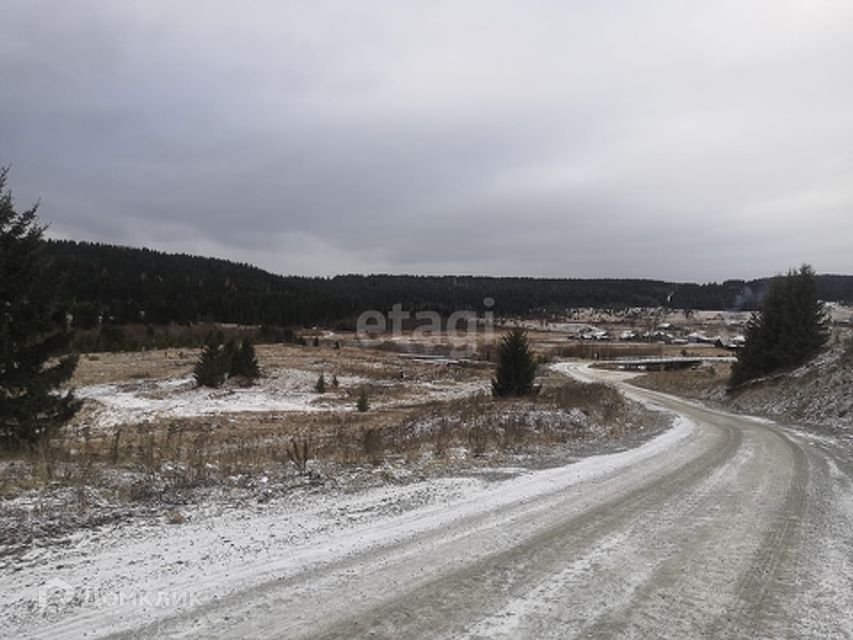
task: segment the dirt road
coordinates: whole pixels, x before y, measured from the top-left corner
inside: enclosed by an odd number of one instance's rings
[[[756,419],[726,414],[649,391],[632,389],[626,393],[681,415],[676,428],[635,450],[586,460],[563,468],[528,474],[502,484],[493,492],[380,520],[339,539],[333,537],[282,558],[270,558],[263,569],[248,569],[243,586],[111,637],[259,638],[850,638],[853,633],[853,454],[841,444]],[[96,612],[41,630],[47,635],[71,637],[85,629],[98,636],[110,628],[108,619]],[[572,365],[560,365],[565,373],[583,377],[606,375]]]

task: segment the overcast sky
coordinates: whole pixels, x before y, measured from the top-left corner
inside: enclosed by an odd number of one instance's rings
[[[358,272],[657,278],[707,281],[772,274],[808,261],[820,272],[853,273],[853,3],[848,0],[580,1],[250,1],[232,2],[4,0],[0,18],[0,165],[13,165],[9,185],[20,208],[39,198],[52,236],[205,254],[254,263],[275,272],[313,275]]]

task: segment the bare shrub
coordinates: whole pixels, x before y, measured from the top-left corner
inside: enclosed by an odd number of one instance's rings
[[[446,418],[442,418],[437,429],[435,430],[433,440],[433,452],[436,458],[440,458],[445,456],[448,448],[452,442],[453,438],[450,422]]]
[[[499,447],[503,450],[515,451],[519,449],[530,440],[530,436],[529,429],[525,423],[518,419],[510,419],[503,424],[501,434],[497,441]]]
[[[45,438],[35,444],[28,450],[28,456],[32,463],[36,477],[46,484],[52,482],[57,475],[57,471],[60,465],[60,456],[63,450],[57,444],[54,438]]]
[[[556,408],[565,410],[578,409],[598,416],[606,422],[618,418],[626,412],[627,408],[626,402],[619,392],[612,386],[600,383],[586,383],[568,380],[558,386],[551,387],[544,391],[542,395],[545,402]]]
[[[313,454],[313,445],[309,438],[292,438],[290,442],[286,447],[289,460],[290,460],[301,474],[307,473],[307,466]]]
[[[133,456],[138,466],[150,472],[155,470],[159,465],[155,464],[155,448],[156,444],[155,437],[151,425],[145,423],[141,423],[136,426],[136,432],[135,453]]]
[[[844,366],[848,366],[853,365],[853,334],[847,338],[841,357],[841,361]]]
[[[486,453],[489,442],[489,433],[487,428],[480,422],[476,422],[468,431],[468,440],[471,452],[474,457],[480,457]]]
[[[82,428],[82,436],[83,444],[78,465],[78,475],[77,482],[81,485],[93,484],[97,473],[95,464],[96,460],[96,455],[93,442],[93,439],[90,427],[87,425]]]
[[[122,432],[121,428],[116,428],[115,432],[113,436],[112,441],[110,452],[110,460],[113,465],[117,465],[119,457],[120,444]]]
[[[380,430],[373,428],[367,428],[362,431],[362,443],[363,451],[372,465],[376,466],[380,465],[384,461],[385,453],[385,444],[383,436]]]
[[[209,479],[210,471],[210,453],[208,447],[208,435],[204,429],[196,435],[191,444],[187,459],[188,473],[188,482],[193,485],[204,482]]]
[[[336,427],[334,433],[324,445],[323,452],[326,456],[335,459],[338,463],[346,465],[356,464],[360,460],[361,454],[361,443],[354,438],[351,432],[342,421]]]

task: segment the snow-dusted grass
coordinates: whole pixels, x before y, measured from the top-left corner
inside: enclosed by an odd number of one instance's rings
[[[186,523],[170,526],[165,518],[134,522],[104,531],[81,531],[61,546],[34,547],[15,563],[18,571],[5,570],[0,589],[0,605],[7,623],[0,634],[20,638],[22,633],[54,638],[76,637],[84,631],[97,635],[130,628],[271,580],[279,580],[375,547],[405,540],[479,514],[499,513],[505,505],[520,503],[542,494],[557,492],[637,464],[673,446],[690,435],[695,426],[685,421],[639,448],[626,452],[592,457],[566,467],[524,473],[496,484],[475,478],[434,479],[401,487],[381,487],[358,494],[320,493],[302,501],[287,499],[226,512],[217,506],[186,509]],[[52,584],[61,586],[46,603],[39,600],[40,588]]]
[[[314,388],[318,376],[315,372],[290,368],[277,370],[258,380],[255,385],[244,387],[227,384],[220,388],[199,387],[191,376],[165,379],[90,385],[75,389],[75,395],[89,403],[84,423],[93,428],[105,428],[175,419],[247,413],[313,413],[327,411],[352,411],[355,407],[351,391],[363,385],[387,391],[388,397],[373,401],[373,408],[393,408],[460,399],[486,391],[489,385],[486,381],[406,380],[371,379],[357,376],[338,376],[340,389],[332,388],[330,375],[326,379],[327,392],[319,395]]]
[[[526,469],[560,465],[582,456],[636,444],[665,428],[665,421],[647,421],[641,409],[610,396],[601,385],[585,387],[576,399],[557,393],[561,381],[546,377],[543,393],[535,399],[496,401],[487,395],[489,370],[474,363],[465,366],[392,360],[388,354],[347,354],[347,362],[336,362],[331,351],[302,349],[294,359],[282,357],[265,367],[265,376],[253,387],[198,388],[186,370],[187,358],[166,377],[155,367],[160,359],[145,353],[113,357],[117,370],[124,358],[133,365],[120,379],[80,385],[77,392],[87,405],[75,423],[30,459],[0,462],[0,485],[5,513],[0,513],[0,570],[4,575],[16,568],[31,576],[21,589],[37,587],[55,576],[84,591],[69,611],[83,611],[102,595],[122,592],[127,587],[176,593],[201,580],[193,594],[205,599],[230,580],[268,578],[265,557],[288,557],[296,569],[299,545],[309,544],[305,562],[317,562],[316,542],[328,534],[340,545],[339,531],[355,526],[351,544],[383,543],[385,532],[369,533],[370,521],[432,505],[454,504],[470,495],[492,495],[491,482],[527,474]],[[20,620],[43,622],[23,591],[0,593],[0,604]],[[313,387],[320,372],[336,372],[341,388],[318,395]],[[371,411],[355,412],[352,392],[363,387],[371,393]],[[309,458],[298,474],[289,451],[307,446]],[[86,552],[98,555],[92,578],[84,577]],[[385,483],[398,488],[369,489],[363,498],[342,495]],[[479,513],[479,502],[465,499],[459,509]],[[404,523],[388,531],[407,536],[413,525]],[[151,606],[128,617],[162,614]],[[66,562],[60,560],[59,546],[72,550]],[[86,375],[94,379],[95,359]],[[446,479],[456,473],[466,478]]]
[[[374,378],[365,383],[371,394],[371,410],[357,413],[346,393],[366,379],[340,375],[341,389],[323,394],[314,393],[315,371],[284,367],[269,372],[255,387],[231,387],[214,390],[197,388],[190,376],[88,385],[81,389],[88,405],[73,424],[28,457],[0,464],[0,496],[6,498],[0,524],[9,525],[9,534],[0,535],[0,553],[15,554],[32,541],[57,539],[74,530],[208,498],[220,489],[241,499],[268,500],[308,483],[360,488],[381,482],[410,482],[415,478],[457,472],[502,475],[503,471],[488,471],[494,466],[554,466],[593,452],[614,451],[640,442],[667,427],[667,421],[619,398],[613,391],[601,385],[577,385],[564,379],[546,378],[542,394],[530,400],[496,401],[484,393],[489,382],[467,375],[460,379],[420,375],[409,381]],[[346,476],[354,468],[360,479],[352,483]]]

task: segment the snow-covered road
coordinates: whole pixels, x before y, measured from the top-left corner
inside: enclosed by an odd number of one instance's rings
[[[119,545],[68,549],[58,574],[49,573],[50,563],[35,563],[26,579],[33,584],[57,574],[66,582],[84,579],[94,593],[108,592],[116,575],[125,576],[120,588],[193,595],[145,607],[117,606],[102,598],[48,617],[24,616],[22,626],[0,629],[17,637],[226,638],[693,638],[726,637],[853,638],[853,456],[842,445],[761,420],[724,413],[654,392],[632,388],[625,393],[679,414],[675,428],[631,451],[589,458],[566,467],[524,474],[503,482],[450,481],[431,498],[401,512],[374,507],[416,488],[389,488],[339,503],[341,511],[365,509],[370,516],[323,526],[320,513],[303,513],[302,523],[311,533],[253,548],[244,538],[263,537],[299,522],[290,515],[271,512],[196,525],[192,522]],[[621,386],[620,376],[563,363],[557,370],[580,377],[606,377]],[[12,590],[24,587],[20,572],[2,586],[0,604],[17,607]],[[244,553],[217,556],[223,536],[250,549]],[[154,546],[163,549],[156,572],[148,555]],[[180,557],[186,564],[163,571],[162,565]]]

